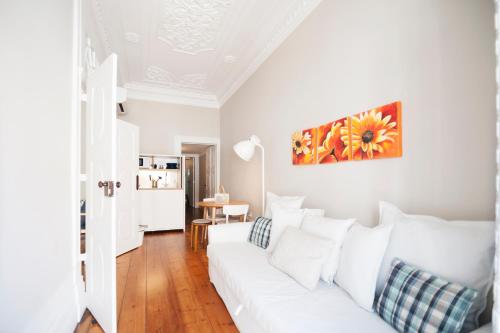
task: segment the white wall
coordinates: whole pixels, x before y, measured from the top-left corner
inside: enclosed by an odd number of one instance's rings
[[[129,100],[124,104],[127,114],[119,117],[120,119],[134,124],[140,127],[140,153],[163,154],[175,154],[174,141],[175,136],[187,136],[210,137],[218,138],[220,134],[220,122],[219,111],[215,109],[211,109],[178,105],[147,101]]]
[[[72,145],[71,128],[73,119],[72,98],[72,40],[73,1],[64,0],[44,1],[27,1],[1,0],[0,5],[0,30],[2,34],[2,50],[0,54],[0,211],[0,332],[72,332],[78,319],[74,281],[76,245],[74,241],[77,226],[72,224],[72,199],[71,174],[71,151]]]
[[[364,224],[371,225],[377,222],[377,204],[380,199],[394,202],[409,212],[433,214],[447,218],[476,219],[493,219],[495,194],[495,105],[494,8],[492,0],[381,0],[377,1],[349,0],[325,0],[221,109],[222,182],[234,198],[251,200],[254,212],[260,205],[260,158],[248,163],[239,160],[232,150],[233,144],[254,134],[261,138],[267,154],[266,177],[267,189],[282,194],[302,194],[307,196],[305,206],[326,208],[328,215],[338,217],[356,217]],[[403,158],[300,167],[291,165],[291,135],[294,131],[319,125],[346,115],[358,113],[396,100],[403,101]]]

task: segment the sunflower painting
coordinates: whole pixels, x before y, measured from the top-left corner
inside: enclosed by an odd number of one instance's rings
[[[323,125],[318,128],[318,145],[317,152],[318,156],[317,159],[319,164],[334,163],[345,161],[349,159],[347,154],[343,153],[348,151],[348,142],[344,142],[341,137],[348,136],[348,117]]]
[[[352,159],[357,160],[376,159],[402,156],[401,121],[401,102],[396,102],[352,116],[351,121],[351,134],[350,138]],[[349,140],[343,137],[345,143]]]
[[[312,129],[295,132],[292,136],[292,156],[294,165],[336,163],[351,160],[366,160],[397,157],[402,157],[402,141],[401,102],[396,102],[337,120]]]
[[[316,150],[317,140],[316,134],[318,133],[316,128],[309,129],[300,131],[293,133],[291,142],[292,148],[292,160],[294,165],[299,165],[316,164],[317,158],[317,154]]]

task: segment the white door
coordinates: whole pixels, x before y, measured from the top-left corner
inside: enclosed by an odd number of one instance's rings
[[[203,198],[207,198],[211,196],[208,192],[208,181],[207,177],[208,173],[207,162],[207,154],[204,154],[199,156],[199,188],[200,202]]]
[[[207,175],[209,187],[209,193],[212,198],[216,192],[219,192],[219,190],[216,186],[216,182],[215,178],[216,172],[216,153],[215,148],[214,146],[210,146],[207,150]]]
[[[113,53],[94,71],[89,73],[87,81],[87,124],[86,139],[87,181],[86,185],[87,195],[86,244],[86,292],[88,308],[106,333],[116,333],[117,329],[116,300],[116,198],[113,194],[116,190],[114,182],[116,178],[116,149],[117,145],[116,134],[116,95],[117,73],[117,56]]]
[[[138,173],[139,145],[139,127],[117,119],[118,147],[117,145],[118,163],[118,175],[117,179],[120,183],[120,187],[117,193],[117,256],[122,254],[142,245],[141,231],[139,227],[138,214],[138,207],[136,183],[136,177]]]

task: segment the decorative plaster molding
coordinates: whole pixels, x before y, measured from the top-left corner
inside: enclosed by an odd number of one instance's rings
[[[171,85],[174,83],[175,79],[173,75],[168,71],[156,66],[149,66],[146,71],[146,81],[148,81],[154,83],[160,83],[166,85]]]
[[[202,73],[188,74],[183,75],[178,78],[172,73],[164,69],[157,66],[149,66],[146,71],[146,76],[145,81],[148,82],[157,84],[157,83],[161,84],[170,88],[181,89],[188,89],[205,90],[205,83],[207,79],[207,74]]]
[[[125,32],[124,36],[127,41],[132,43],[136,44],[140,42],[140,35],[136,33],[132,32]]]
[[[215,95],[207,93],[199,93],[178,89],[162,88],[150,86],[140,83],[135,82],[126,84],[125,87],[127,90],[127,99],[146,100],[158,102],[177,104],[192,106],[209,108],[214,109],[218,109],[220,105]]]
[[[207,80],[207,74],[187,74],[182,76],[178,84],[182,87],[184,87],[196,89],[204,89],[206,80]]]
[[[175,51],[194,55],[203,51],[214,51],[216,38],[220,31],[221,22],[224,15],[231,4],[232,0],[199,0],[195,1],[185,0],[164,0],[163,9],[163,16],[158,31],[158,38],[172,46]]]
[[[323,0],[301,0],[296,6],[287,16],[284,23],[281,27],[255,59],[238,78],[231,83],[228,88],[217,94],[221,106],[221,108],[233,94],[253,75],[260,66],[287,38],[303,21],[321,2]]]
[[[232,64],[236,62],[236,57],[231,55],[226,55],[228,56],[224,56],[224,62],[228,64]]]

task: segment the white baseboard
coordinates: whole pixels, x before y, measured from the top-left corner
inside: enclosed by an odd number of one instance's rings
[[[77,305],[75,285],[74,284],[73,274],[69,272],[62,283],[50,299],[49,298],[34,317],[30,318],[26,318],[26,324],[22,332],[29,333],[35,332],[42,333],[69,333],[73,332],[77,324],[80,319],[78,314],[79,310]]]

